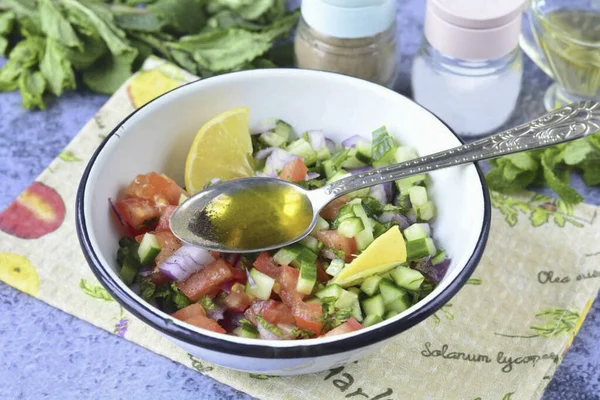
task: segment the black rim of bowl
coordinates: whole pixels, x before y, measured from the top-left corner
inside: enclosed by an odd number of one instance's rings
[[[189,85],[199,83],[198,80],[183,85],[160,96],[136,110],[116,126],[96,150],[85,169],[77,192],[76,205],[76,225],[77,233],[83,253],[95,276],[111,295],[116,300],[131,313],[158,331],[183,342],[215,352],[264,359],[291,359],[323,356],[346,352],[370,346],[394,336],[414,326],[434,313],[450,300],[467,281],[480,261],[486,245],[491,223],[491,206],[489,192],[481,168],[474,164],[481,183],[484,200],[484,215],[482,227],[475,249],[465,266],[451,283],[435,298],[415,312],[399,320],[365,333],[331,342],[287,347],[274,347],[263,345],[257,339],[257,344],[244,344],[207,336],[192,329],[175,324],[170,320],[157,315],[154,311],[141,304],[143,300],[136,295],[132,296],[120,287],[103,266],[92,247],[84,215],[84,195],[90,172],[98,156],[113,135],[135,114],[149,104],[166,95]],[[450,127],[430,112],[430,115],[442,122],[460,142],[465,143]],[[319,74],[342,75],[335,73],[318,71]],[[252,71],[230,73],[233,74],[252,73]],[[412,102],[418,106],[425,109],[414,101]]]

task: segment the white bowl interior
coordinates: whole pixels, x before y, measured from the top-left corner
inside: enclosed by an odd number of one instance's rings
[[[337,142],[356,134],[369,138],[374,129],[385,124],[400,143],[416,148],[421,156],[456,146],[461,144],[443,123],[428,112],[403,96],[367,82],[339,75],[299,70],[257,70],[217,77],[191,84],[168,94],[151,103],[129,118],[108,141],[92,167],[84,196],[84,216],[93,249],[103,265],[111,268],[110,272],[126,291],[131,290],[119,281],[115,256],[118,245],[118,233],[116,224],[110,213],[107,198],[114,198],[138,174],[154,171],[167,174],[182,184],[186,155],[196,133],[203,124],[221,112],[235,107],[246,106],[250,109],[252,125],[266,118],[275,117],[288,121],[299,133],[311,129],[320,129]],[[412,313],[429,302],[453,281],[462,270],[473,253],[482,230],[484,214],[484,198],[480,178],[474,166],[469,165],[432,172],[431,194],[438,210],[437,218],[434,224],[434,237],[452,259],[448,272],[434,293],[407,311],[383,323],[385,324]],[[199,329],[204,334],[238,342],[252,343],[251,339],[228,337]],[[271,341],[271,345],[282,347],[298,345],[298,341]],[[306,340],[306,344],[338,339],[334,337],[320,340]],[[169,318],[165,313],[155,310],[162,317]],[[144,307],[150,307],[140,300]]]

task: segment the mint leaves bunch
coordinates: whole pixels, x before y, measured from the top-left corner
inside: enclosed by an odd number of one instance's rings
[[[551,189],[567,203],[576,204],[582,202],[583,198],[574,188],[569,185],[571,172],[581,172],[586,185],[593,186],[600,185],[600,132],[599,132],[585,138],[543,149],[520,153],[498,158],[490,161],[492,168],[486,176],[489,188],[496,191],[506,193],[516,192],[530,185],[539,186],[547,186]]]
[[[267,68],[291,64],[290,47],[286,46],[275,47],[276,42],[287,37],[297,22],[298,13],[285,10],[285,0],[18,0],[0,0],[0,54],[9,59],[0,72],[0,91],[20,90],[24,108],[45,108],[43,97],[47,92],[59,97],[65,90],[77,88],[81,83],[94,92],[112,94],[137,69],[150,54],[158,55],[201,77],[245,69]]]

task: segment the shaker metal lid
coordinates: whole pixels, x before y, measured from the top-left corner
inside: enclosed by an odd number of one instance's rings
[[[431,45],[443,53],[456,58],[476,60],[500,58],[514,50],[518,45],[518,41],[521,28],[521,15],[527,4],[527,0],[427,0],[424,31],[426,38]]]
[[[301,7],[302,16],[310,27],[323,34],[338,38],[361,38],[373,36],[386,30],[395,22],[396,0],[303,0]]]

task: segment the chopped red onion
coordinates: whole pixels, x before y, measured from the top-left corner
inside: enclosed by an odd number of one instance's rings
[[[342,145],[346,148],[349,148],[356,147],[357,144],[361,141],[365,141],[365,139],[358,135],[354,135],[342,141]]]
[[[264,172],[268,174],[275,173],[282,170],[284,166],[299,156],[287,152],[287,151],[277,148],[267,157]]]
[[[231,281],[229,282],[224,283],[219,286],[220,291],[228,293],[230,293],[234,282]]]
[[[252,276],[251,275],[249,270],[247,268],[246,270],[246,274],[248,283],[252,289],[256,287],[256,283]]]
[[[420,225],[425,232],[426,232],[428,236],[431,236],[431,228],[429,224],[427,223],[418,223],[413,225]]]
[[[388,212],[384,212],[378,217],[379,222],[384,223],[392,222],[393,221],[398,222],[400,229],[403,230],[409,227],[411,225],[410,224],[407,218],[403,215],[399,213],[392,212],[386,211]]]
[[[233,253],[229,253],[231,254],[228,254],[223,257],[225,261],[226,261],[232,265],[235,265],[241,257],[241,254]]]
[[[263,327],[261,323],[257,323],[257,331],[258,329],[260,339],[271,340],[280,340],[283,338],[281,338],[270,331]]]
[[[224,314],[226,310],[227,309],[223,306],[218,304],[215,304],[213,308],[209,310],[207,310],[207,316],[212,319],[218,321],[218,320],[222,320],[224,318]]]
[[[322,131],[314,130],[313,131],[309,131],[307,132],[309,139],[310,144],[311,146],[314,150],[318,150],[324,147],[326,147],[326,142],[325,137]]]
[[[444,277],[451,262],[450,258],[447,258],[441,263],[437,265],[433,265],[431,261],[431,256],[423,259],[414,265],[414,269],[418,270],[436,284],[440,282]]]
[[[168,277],[176,281],[183,281],[193,273],[203,268],[207,265],[215,261],[211,254],[206,250],[202,248],[190,245],[184,245],[158,266],[159,270]]]
[[[264,159],[270,155],[276,148],[277,147],[268,147],[257,152],[255,156],[256,161],[257,160],[261,160]]]
[[[384,189],[389,203],[392,199],[393,195],[393,191],[392,182],[388,182],[383,184]]]
[[[151,269],[147,269],[142,271],[139,273],[142,277],[147,277],[153,274],[153,270]]]
[[[337,148],[335,142],[331,139],[326,137],[325,140],[326,145],[329,150],[332,154],[336,152]]]
[[[306,180],[310,180],[319,178],[320,174],[312,172],[311,172],[307,174],[307,176]]]
[[[365,167],[357,168],[353,169],[349,169],[348,172],[353,175],[356,175],[368,172],[372,170],[372,168],[367,166]]]
[[[261,177],[273,177],[273,178],[277,177],[277,174],[275,172],[269,173],[267,173],[259,171],[260,172],[256,172],[256,176]]]
[[[369,191],[370,196],[374,198],[379,201],[382,205],[384,205],[388,203],[388,201],[384,186],[381,184],[370,187],[370,193]]]

